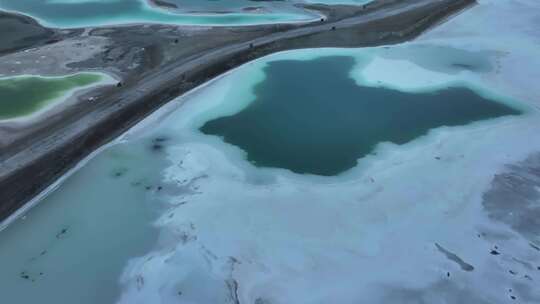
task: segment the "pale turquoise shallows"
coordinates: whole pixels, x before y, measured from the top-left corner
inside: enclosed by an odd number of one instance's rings
[[[159,209],[154,197],[159,191],[160,169],[166,165],[158,152],[154,152],[152,142],[139,144],[119,145],[108,149],[89,162],[28,213],[25,218],[19,220],[0,233],[0,284],[2,292],[2,303],[19,303],[23,304],[38,303],[48,304],[57,303],[76,303],[81,304],[114,303],[120,293],[119,277],[129,259],[145,253],[155,244],[157,236],[152,226],[153,216]]]
[[[280,11],[265,13],[251,13],[240,10],[224,14],[218,13],[192,14],[187,11],[173,11],[151,6],[144,0],[87,1],[74,1],[62,0],[58,1],[42,0],[0,0],[0,9],[17,12],[31,16],[46,26],[62,28],[99,26],[136,23],[151,23],[185,25],[237,25],[277,23],[314,20],[319,17],[313,13],[296,8],[291,5],[286,11]]]

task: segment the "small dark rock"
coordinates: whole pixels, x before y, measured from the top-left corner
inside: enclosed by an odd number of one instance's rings
[[[516,300],[516,297],[512,295],[509,297],[513,300]]]
[[[517,273],[515,271],[511,270],[509,270],[509,273],[513,275],[516,275]]]
[[[435,157],[436,160],[440,160],[442,158],[440,157]]]
[[[118,86],[118,88],[123,86],[122,82],[118,82],[116,85],[117,88]]]
[[[450,277],[450,272],[447,272],[447,277]]]
[[[161,143],[166,141],[169,139],[165,137],[157,137],[153,139],[153,142],[157,143]]]
[[[162,186],[158,186],[157,189],[159,191],[163,189],[163,187]]]
[[[474,66],[470,65],[471,64],[456,63],[452,63],[451,66],[456,68],[470,70],[474,70]]]
[[[159,144],[153,144],[152,146],[152,150],[157,151],[159,151],[163,149],[163,145]]]
[[[127,169],[120,169],[116,171],[113,174],[114,177],[120,177],[124,175],[127,171]]]
[[[336,27],[334,26],[333,25],[331,29],[332,31],[336,30]]]
[[[176,38],[174,41],[175,44],[178,44],[179,42],[178,38],[177,40]]]
[[[58,42],[62,40],[58,39],[50,39],[52,40],[48,40],[48,41],[44,43],[49,44],[53,44]]]
[[[68,228],[63,228],[58,234],[57,232],[56,238],[59,238],[66,234],[68,230]]]
[[[499,252],[495,250],[491,250],[490,254],[493,255],[499,255],[500,253]]]

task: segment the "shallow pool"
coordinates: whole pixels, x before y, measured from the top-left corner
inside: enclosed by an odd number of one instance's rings
[[[112,79],[106,75],[95,73],[78,73],[76,74],[60,77],[22,76],[0,78],[0,120],[17,118],[27,116],[40,111],[59,102],[75,92],[100,83],[110,83]]]
[[[254,88],[255,99],[239,113],[206,122],[201,129],[205,134],[216,135],[246,151],[248,160],[258,166],[284,168],[294,172],[321,175],[336,175],[357,165],[357,160],[371,153],[379,143],[387,142],[404,144],[426,134],[429,130],[443,126],[458,126],[481,120],[508,115],[517,115],[521,112],[504,104],[482,97],[470,89],[461,87],[450,87],[429,92],[404,92],[382,87],[358,86],[349,74],[355,64],[354,57],[325,57],[308,61],[285,60],[272,62],[264,69],[265,79]]]
[[[508,273],[489,252],[492,243],[477,237],[485,223],[485,215],[475,207],[484,185],[492,178],[496,165],[517,157],[536,142],[529,140],[539,132],[538,113],[528,111],[516,101],[494,91],[483,76],[493,70],[491,60],[475,60],[488,54],[429,46],[402,45],[388,48],[299,50],[271,55],[244,65],[166,105],[86,163],[21,218],[0,233],[0,283],[3,299],[11,303],[117,303],[128,304],[165,303],[303,303],[307,297],[314,303],[398,302],[405,294],[414,299],[450,297],[455,303],[465,296],[477,303],[504,303],[497,291],[509,289]],[[436,249],[440,247],[474,267],[474,271],[465,271]],[[500,227],[493,225],[488,228],[500,232]],[[502,248],[516,248],[514,242]]]
[[[1,232],[0,251],[1,269],[0,284],[4,300],[8,303],[78,303],[82,304],[111,303],[118,299],[121,290],[119,278],[128,260],[149,250],[156,244],[157,232],[151,225],[158,213],[160,203],[153,197],[161,188],[159,172],[166,164],[152,152],[153,142],[149,140],[136,146],[119,145],[108,149],[93,159],[64,182],[60,188],[51,193],[21,219]]]

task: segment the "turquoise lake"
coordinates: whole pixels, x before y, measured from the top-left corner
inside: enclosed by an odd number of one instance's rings
[[[408,93],[390,89],[357,85],[348,75],[355,62],[352,57],[336,56],[304,61],[285,60],[272,62],[265,68],[266,79],[255,87],[254,92],[257,98],[244,109],[235,115],[215,119],[203,125],[200,130],[206,134],[219,136],[226,142],[237,146],[247,152],[247,159],[257,166],[283,168],[296,172],[327,176],[336,175],[356,166],[357,160],[371,153],[378,143],[385,142],[404,144],[426,134],[430,130],[438,127],[466,125],[472,122],[509,115],[517,115],[521,112],[499,102],[484,98],[468,88],[452,87],[425,93]]]
[[[237,25],[302,21],[306,21],[318,19],[316,15],[307,11],[296,8],[291,5],[279,8],[263,13],[253,13],[245,12],[238,8],[232,10],[226,14],[213,14],[212,10],[219,9],[214,6],[214,1],[208,1],[209,7],[198,5],[187,6],[181,5],[181,10],[170,10],[153,7],[144,0],[89,1],[61,1],[39,0],[0,0],[0,9],[22,13],[37,19],[46,26],[64,28],[75,27],[98,26],[134,23],[151,23],[185,25]],[[202,10],[204,14],[189,14],[193,10]],[[258,6],[256,1],[250,6]]]

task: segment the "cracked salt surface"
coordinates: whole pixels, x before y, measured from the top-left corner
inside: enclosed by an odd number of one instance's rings
[[[540,256],[534,248],[536,240],[489,216],[483,203],[483,193],[490,188],[493,176],[508,164],[522,160],[540,149],[540,141],[536,140],[540,127],[536,101],[539,92],[530,76],[538,73],[537,48],[523,31],[538,12],[526,6],[539,6],[531,1],[516,7],[505,1],[482,1],[480,5],[413,42],[390,48],[305,50],[277,54],[246,65],[177,101],[182,107],[167,115],[174,105],[163,111],[138,131],[157,129],[176,136],[177,141],[166,150],[172,165],[165,172],[165,181],[193,178],[204,173],[207,177],[199,182],[201,192],[179,207],[171,207],[174,217],[163,216],[156,224],[169,233],[182,231],[189,223],[192,242],[164,242],[151,253],[152,260],[133,259],[121,280],[127,286],[120,303],[174,302],[198,303],[220,302],[257,303],[351,303],[362,301],[374,303],[504,303],[515,300],[521,303],[537,303],[540,299],[537,270],[528,266],[540,263]],[[210,119],[237,114],[255,98],[253,92],[240,90],[263,80],[262,68],[267,61],[284,59],[309,60],[326,55],[346,55],[358,58],[372,57],[367,64],[352,70],[351,75],[359,84],[388,87],[406,92],[423,92],[455,85],[466,86],[487,97],[494,97],[527,112],[521,116],[484,121],[465,126],[432,130],[429,135],[404,145],[382,144],[358,166],[340,176],[323,178],[295,174],[279,169],[259,169],[245,161],[245,152],[216,138],[204,136],[194,130]],[[522,25],[509,28],[495,27],[501,17]],[[135,274],[146,277],[145,285],[135,291],[132,280]],[[496,208],[505,208],[500,201]]]

